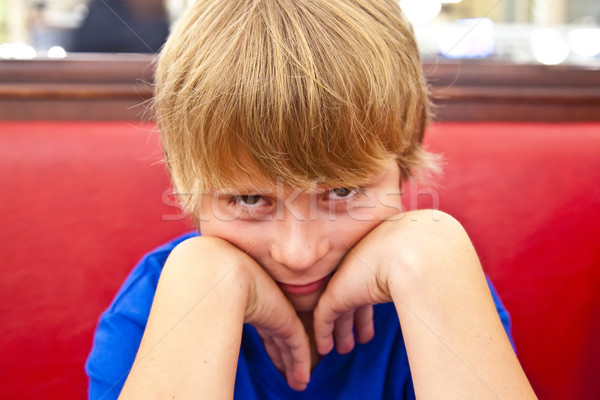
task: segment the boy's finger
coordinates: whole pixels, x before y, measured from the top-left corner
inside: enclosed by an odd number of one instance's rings
[[[278,338],[274,338],[274,343],[277,347],[279,351],[281,358],[286,374],[286,376],[290,374],[293,370],[293,360],[286,343],[283,339]]]
[[[336,348],[339,354],[344,354],[349,353],[353,349],[354,345],[354,336],[353,332],[354,318],[354,311],[350,311],[342,314],[340,316],[335,322],[334,333]]]
[[[267,336],[262,336],[263,342],[268,355],[275,366],[282,372],[285,368],[281,356],[279,348],[275,345],[272,338]]]
[[[318,352],[323,355],[329,353],[333,349],[334,343],[333,337],[332,335],[334,327],[334,320],[329,320],[325,321],[321,320],[319,321],[315,311],[314,326],[315,336],[315,340]]]
[[[291,372],[294,380],[298,385],[294,388],[297,390],[304,390],[310,379],[310,368],[311,364],[310,362],[310,358],[306,359],[308,360],[303,360],[299,362],[294,360]],[[294,358],[292,354],[292,359]]]
[[[286,342],[292,360],[294,373],[295,378],[302,383],[308,383],[310,378],[311,361],[309,340],[307,335],[303,329],[302,334],[297,336],[299,337]]]
[[[294,360],[294,351],[293,349],[286,340],[279,338],[273,338],[275,344],[279,349],[282,361],[285,367],[285,371],[286,379],[291,388],[295,390],[303,390],[305,389],[309,379],[310,369],[310,359],[303,361]],[[305,356],[309,356],[308,347]],[[301,349],[299,353],[304,353]]]
[[[354,325],[356,333],[356,338],[359,343],[363,344],[369,342],[374,336],[375,332],[373,318],[373,306],[369,305],[368,306],[364,306],[357,309],[354,314]]]
[[[327,354],[333,349],[334,343],[332,334],[334,330],[336,320],[344,313],[353,309],[351,308],[338,309],[340,305],[336,307],[332,297],[326,291],[321,297],[314,312],[314,318],[313,327],[315,334],[315,340],[317,345],[317,349],[320,354]]]

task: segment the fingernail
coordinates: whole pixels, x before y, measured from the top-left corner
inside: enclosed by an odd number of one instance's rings
[[[307,385],[307,383],[296,382],[295,385],[292,385],[290,382],[289,385],[293,390],[299,391],[303,391],[306,389]]]
[[[308,384],[301,384],[299,385],[297,390],[300,391],[304,391],[306,389],[307,385]]]
[[[302,383],[307,384],[309,384],[308,383],[310,379],[310,372],[298,371],[297,371],[295,375],[297,380]]]

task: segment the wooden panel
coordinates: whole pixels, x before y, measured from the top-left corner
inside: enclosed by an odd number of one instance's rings
[[[424,70],[431,87],[432,97],[436,106],[436,119],[442,121],[476,121],[486,120],[511,121],[600,121],[600,67],[520,65],[487,61],[425,61]],[[135,120],[151,118],[146,106],[152,96],[153,56],[137,54],[77,54],[61,60],[42,59],[30,61],[0,61],[0,119],[9,120]]]
[[[521,65],[480,61],[450,62],[424,64],[424,70],[431,86],[432,97],[436,106],[435,113],[439,121],[545,121],[549,122],[570,121],[600,121],[600,69],[576,66]]]
[[[0,120],[135,120],[148,119],[150,115],[146,110],[146,105],[152,96],[153,62],[154,58],[150,55],[134,54],[76,54],[60,60],[42,59],[30,61],[11,60],[7,61],[0,61]]]

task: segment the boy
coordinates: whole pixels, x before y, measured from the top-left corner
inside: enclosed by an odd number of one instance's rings
[[[536,398],[509,344],[499,313],[508,327],[507,317],[495,293],[491,294],[474,250],[459,222],[441,212],[435,221],[429,212],[401,212],[400,183],[431,165],[431,157],[420,147],[429,110],[426,89],[412,30],[393,0],[261,0],[249,1],[199,0],[188,10],[163,49],[157,71],[156,112],[171,177],[202,236],[186,235],[149,254],[135,269],[100,322],[87,367],[91,398],[184,398],[453,398]]]

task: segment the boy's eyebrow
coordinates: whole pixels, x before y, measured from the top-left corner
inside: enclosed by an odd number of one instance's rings
[[[217,196],[246,195],[252,195],[271,196],[278,193],[278,187],[265,187],[245,186],[241,186],[236,188],[223,189],[215,190],[214,193]],[[372,176],[372,177],[364,182],[357,183],[356,185],[348,185],[349,188],[353,187],[372,186],[377,184],[383,180],[386,174],[387,170],[385,169],[377,174]],[[319,194],[329,190],[342,187],[341,186],[320,184],[313,189],[296,189],[308,193],[312,193]],[[286,188],[282,191],[287,192],[294,191],[294,189]]]
[[[268,188],[260,188],[240,187],[242,188],[230,189],[222,189],[214,191],[215,195],[219,196],[234,195],[271,195],[275,193],[275,190]]]
[[[382,171],[382,172],[373,176],[369,179],[363,182],[360,182],[354,185],[349,185],[345,187],[349,188],[368,187],[376,185],[382,181],[386,175],[386,171]],[[332,185],[334,186],[319,186],[316,191],[318,194],[325,191],[342,187],[343,186],[338,186]]]
[[[364,187],[373,186],[381,182],[385,177],[387,173],[387,169],[385,169],[380,172],[372,176],[368,179],[363,182],[360,182],[355,185],[351,186],[354,187]],[[329,187],[329,189],[333,189],[338,187]]]

